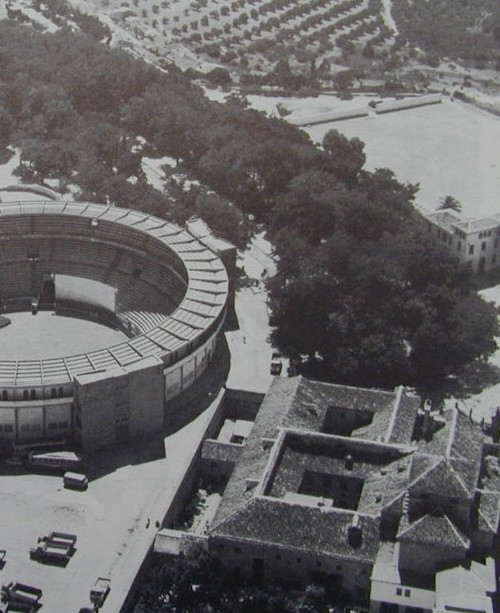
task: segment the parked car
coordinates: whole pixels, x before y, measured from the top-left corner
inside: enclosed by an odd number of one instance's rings
[[[281,358],[282,357],[280,353],[276,352],[275,351],[272,355],[270,370],[271,375],[279,376],[280,375],[282,371],[283,365]]]
[[[103,577],[98,577],[93,587],[90,591],[90,600],[93,604],[98,606],[98,607],[102,606],[110,590],[110,579]]]

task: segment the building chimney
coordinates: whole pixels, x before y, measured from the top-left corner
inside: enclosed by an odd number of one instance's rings
[[[362,542],[362,530],[359,515],[355,514],[353,517],[351,524],[348,528],[348,542],[351,546],[356,548],[360,546]]]
[[[354,463],[354,459],[352,455],[351,454],[347,454],[345,458],[345,468],[350,471],[353,469]]]
[[[494,443],[499,443],[500,441],[500,407],[497,407],[495,412],[492,417],[492,438]]]
[[[430,436],[432,432],[432,423],[431,408],[432,404],[430,400],[431,399],[427,399],[424,404],[424,413],[422,429],[422,437],[427,440]]]

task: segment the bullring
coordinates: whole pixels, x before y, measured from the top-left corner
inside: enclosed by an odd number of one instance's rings
[[[45,284],[59,275],[87,279],[113,289],[115,297],[114,309],[96,303],[93,295],[79,300],[57,300],[48,307],[97,319],[121,328],[130,337],[126,341],[102,350],[44,360],[0,360],[0,438],[20,442],[74,436],[84,448],[91,449],[161,428],[168,418],[169,401],[180,395],[204,372],[214,353],[216,339],[225,317],[229,285],[226,267],[218,256],[189,232],[169,222],[146,214],[117,207],[77,202],[42,202],[0,203],[0,298],[2,311],[27,310],[34,302],[43,309]]]

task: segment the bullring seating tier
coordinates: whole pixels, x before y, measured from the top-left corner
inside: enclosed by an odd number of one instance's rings
[[[33,296],[33,288],[38,287],[43,275],[50,273],[78,276],[99,281],[116,288],[116,314],[123,321],[129,321],[141,334],[118,345],[84,354],[44,360],[0,361],[0,388],[30,387],[71,383],[75,375],[111,369],[131,364],[145,357],[156,355],[167,365],[173,364],[202,344],[212,335],[223,321],[228,293],[228,276],[222,260],[185,230],[169,222],[138,212],[117,207],[86,203],[58,201],[0,202],[0,290],[2,300]]]

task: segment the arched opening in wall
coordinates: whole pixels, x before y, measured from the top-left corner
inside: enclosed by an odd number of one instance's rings
[[[52,307],[54,304],[56,299],[55,292],[55,284],[54,275],[50,274],[45,274],[42,279],[39,295],[39,308],[45,308]]]

